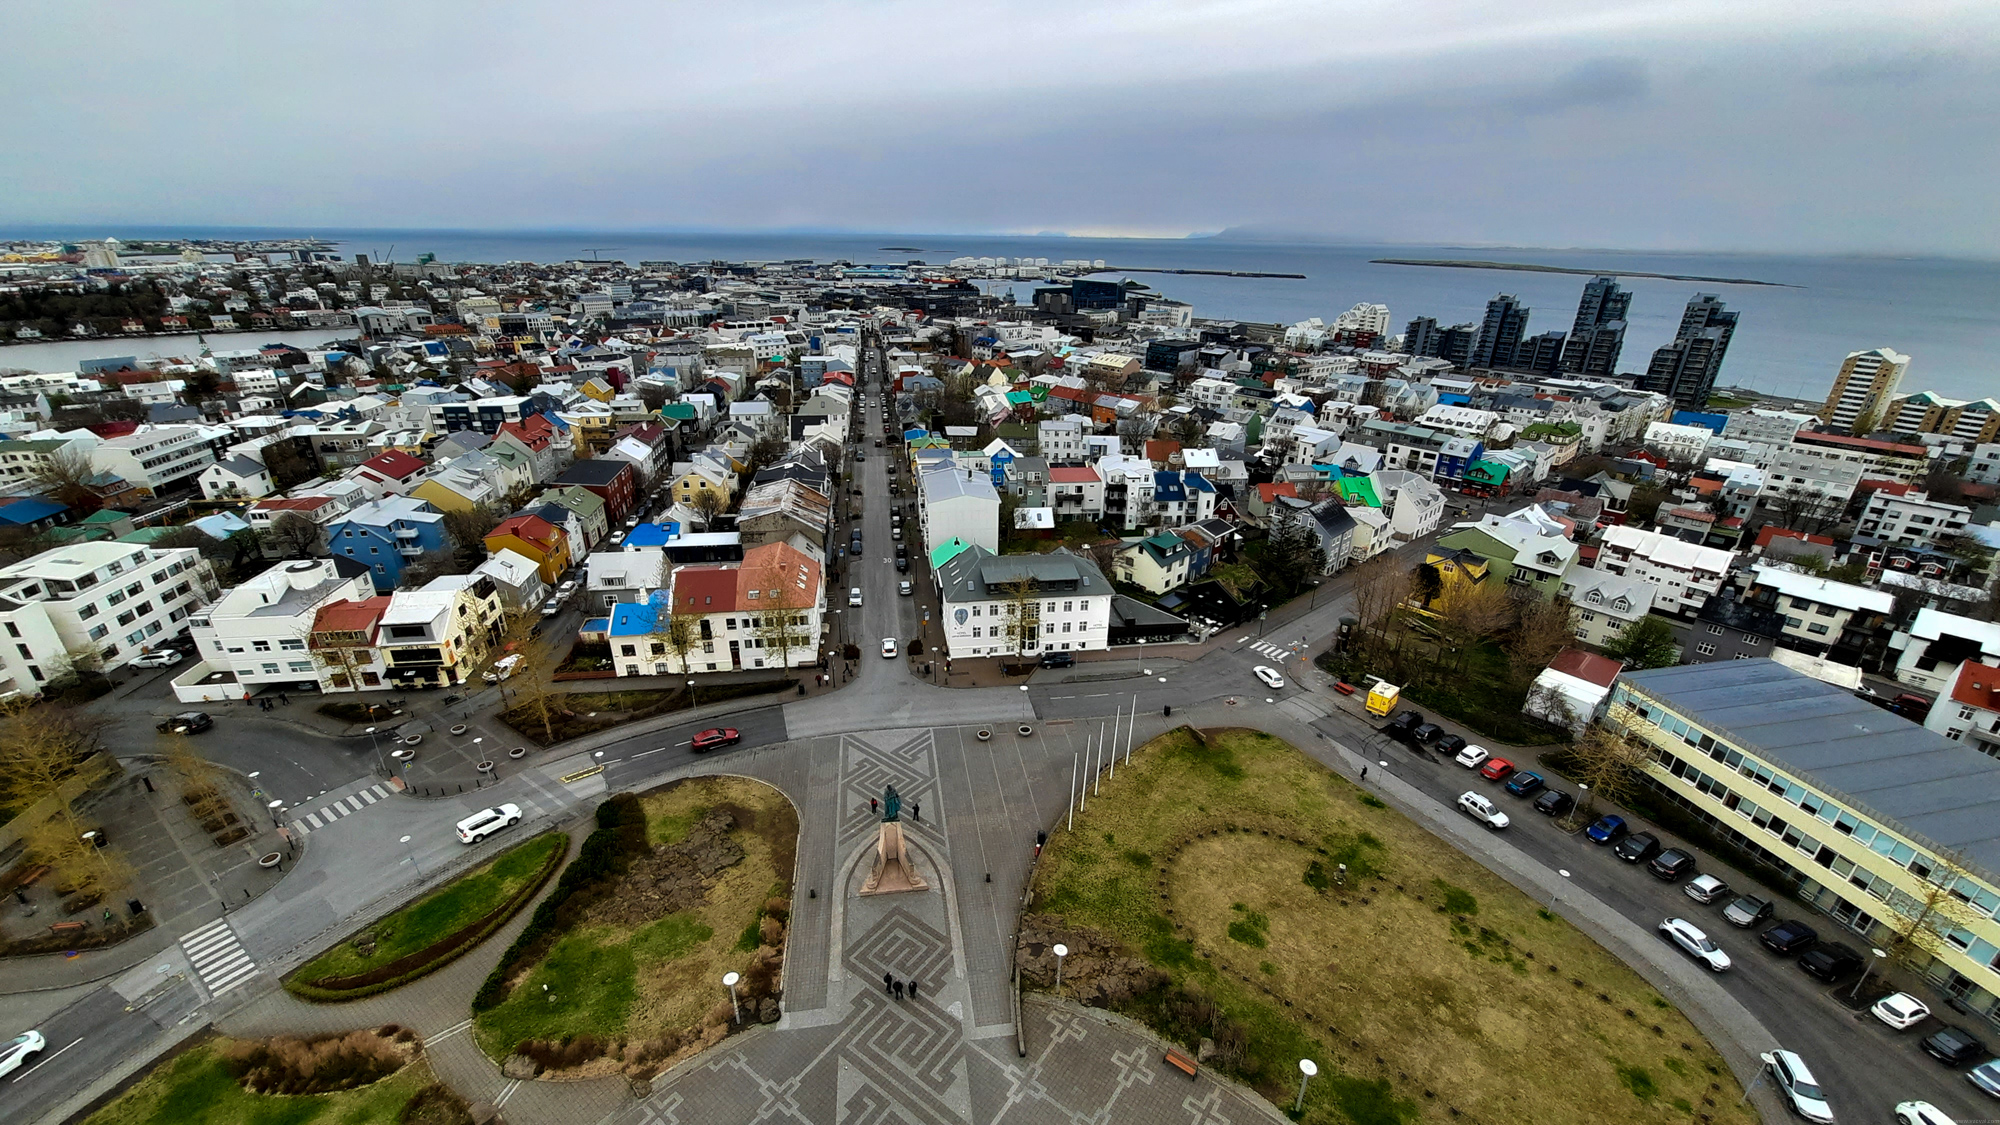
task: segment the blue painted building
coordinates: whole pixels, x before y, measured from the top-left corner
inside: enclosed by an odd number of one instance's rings
[[[331,554],[365,564],[378,591],[386,592],[397,588],[405,564],[431,551],[448,550],[451,546],[441,511],[422,499],[392,496],[361,506],[327,525],[328,542]]]

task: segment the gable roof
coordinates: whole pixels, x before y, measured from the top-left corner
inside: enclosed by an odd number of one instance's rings
[[[488,541],[505,536],[512,536],[546,551],[554,549],[561,541],[562,531],[548,521],[536,515],[515,515],[503,520],[492,529],[486,537]]]
[[[356,468],[369,470],[382,478],[403,481],[424,470],[426,464],[417,458],[398,450],[388,450],[368,459]]]

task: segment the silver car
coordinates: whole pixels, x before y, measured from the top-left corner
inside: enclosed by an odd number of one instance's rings
[[[0,1049],[0,1076],[8,1075],[20,1068],[28,1058],[41,1052],[46,1044],[43,1036],[39,1031],[31,1030],[17,1037]]]
[[[1677,918],[1667,918],[1658,925],[1659,931],[1713,971],[1720,972],[1728,970],[1732,963],[1728,955],[1723,951],[1701,930],[1685,919]]]

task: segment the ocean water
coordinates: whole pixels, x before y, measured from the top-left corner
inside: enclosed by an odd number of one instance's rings
[[[1822,399],[1845,354],[1885,346],[1914,358],[1904,391],[1930,389],[1958,399],[2000,395],[2000,263],[1953,259],[1345,245],[1224,239],[1112,239],[1051,236],[867,235],[798,233],[514,232],[379,230],[223,230],[206,228],[64,231],[69,237],[257,237],[313,235],[337,241],[340,252],[408,262],[426,251],[445,261],[650,260],[847,260],[860,263],[943,262],[960,255],[1105,260],[1111,266],[1235,270],[1305,274],[1305,280],[1131,274],[1169,297],[1192,302],[1198,316],[1288,323],[1316,315],[1328,320],[1358,302],[1386,303],[1396,332],[1412,316],[1435,316],[1442,325],[1481,319],[1486,300],[1504,291],[1531,306],[1529,333],[1569,329],[1585,276],[1370,264],[1375,257],[1501,260],[1617,273],[1623,270],[1746,278],[1782,284],[1765,286],[1623,278],[1634,294],[1621,370],[1643,370],[1653,349],[1670,340],[1689,296],[1713,291],[1742,315],[1719,381],[1810,402]],[[0,350],[0,366],[29,366],[9,348]],[[1019,301],[1030,302],[1034,283],[1010,283]]]

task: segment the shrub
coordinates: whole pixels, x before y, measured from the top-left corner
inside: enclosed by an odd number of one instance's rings
[[[504,1002],[510,990],[509,980],[519,968],[541,958],[560,936],[574,925],[588,906],[608,893],[625,871],[631,857],[649,851],[646,818],[640,801],[633,794],[617,794],[602,802],[595,811],[597,828],[588,836],[548,897],[539,905],[526,926],[483,983],[471,1003],[475,1012],[489,1011]]]
[[[474,1120],[467,1101],[442,1083],[434,1083],[420,1089],[405,1105],[398,1116],[398,1125],[473,1125]]]
[[[379,1029],[356,1030],[345,1034],[305,1039],[282,1035],[265,1041],[246,1040],[229,1043],[221,1052],[221,1059],[232,1076],[251,1093],[289,1095],[323,1093],[352,1089],[377,1081],[402,1068],[408,1060],[408,1052],[396,1042],[401,1029],[392,1024]]]
[[[516,1052],[534,1060],[544,1070],[561,1070],[575,1067],[607,1054],[613,1045],[590,1035],[563,1038],[561,1041],[537,1039],[524,1040],[516,1046]]]

